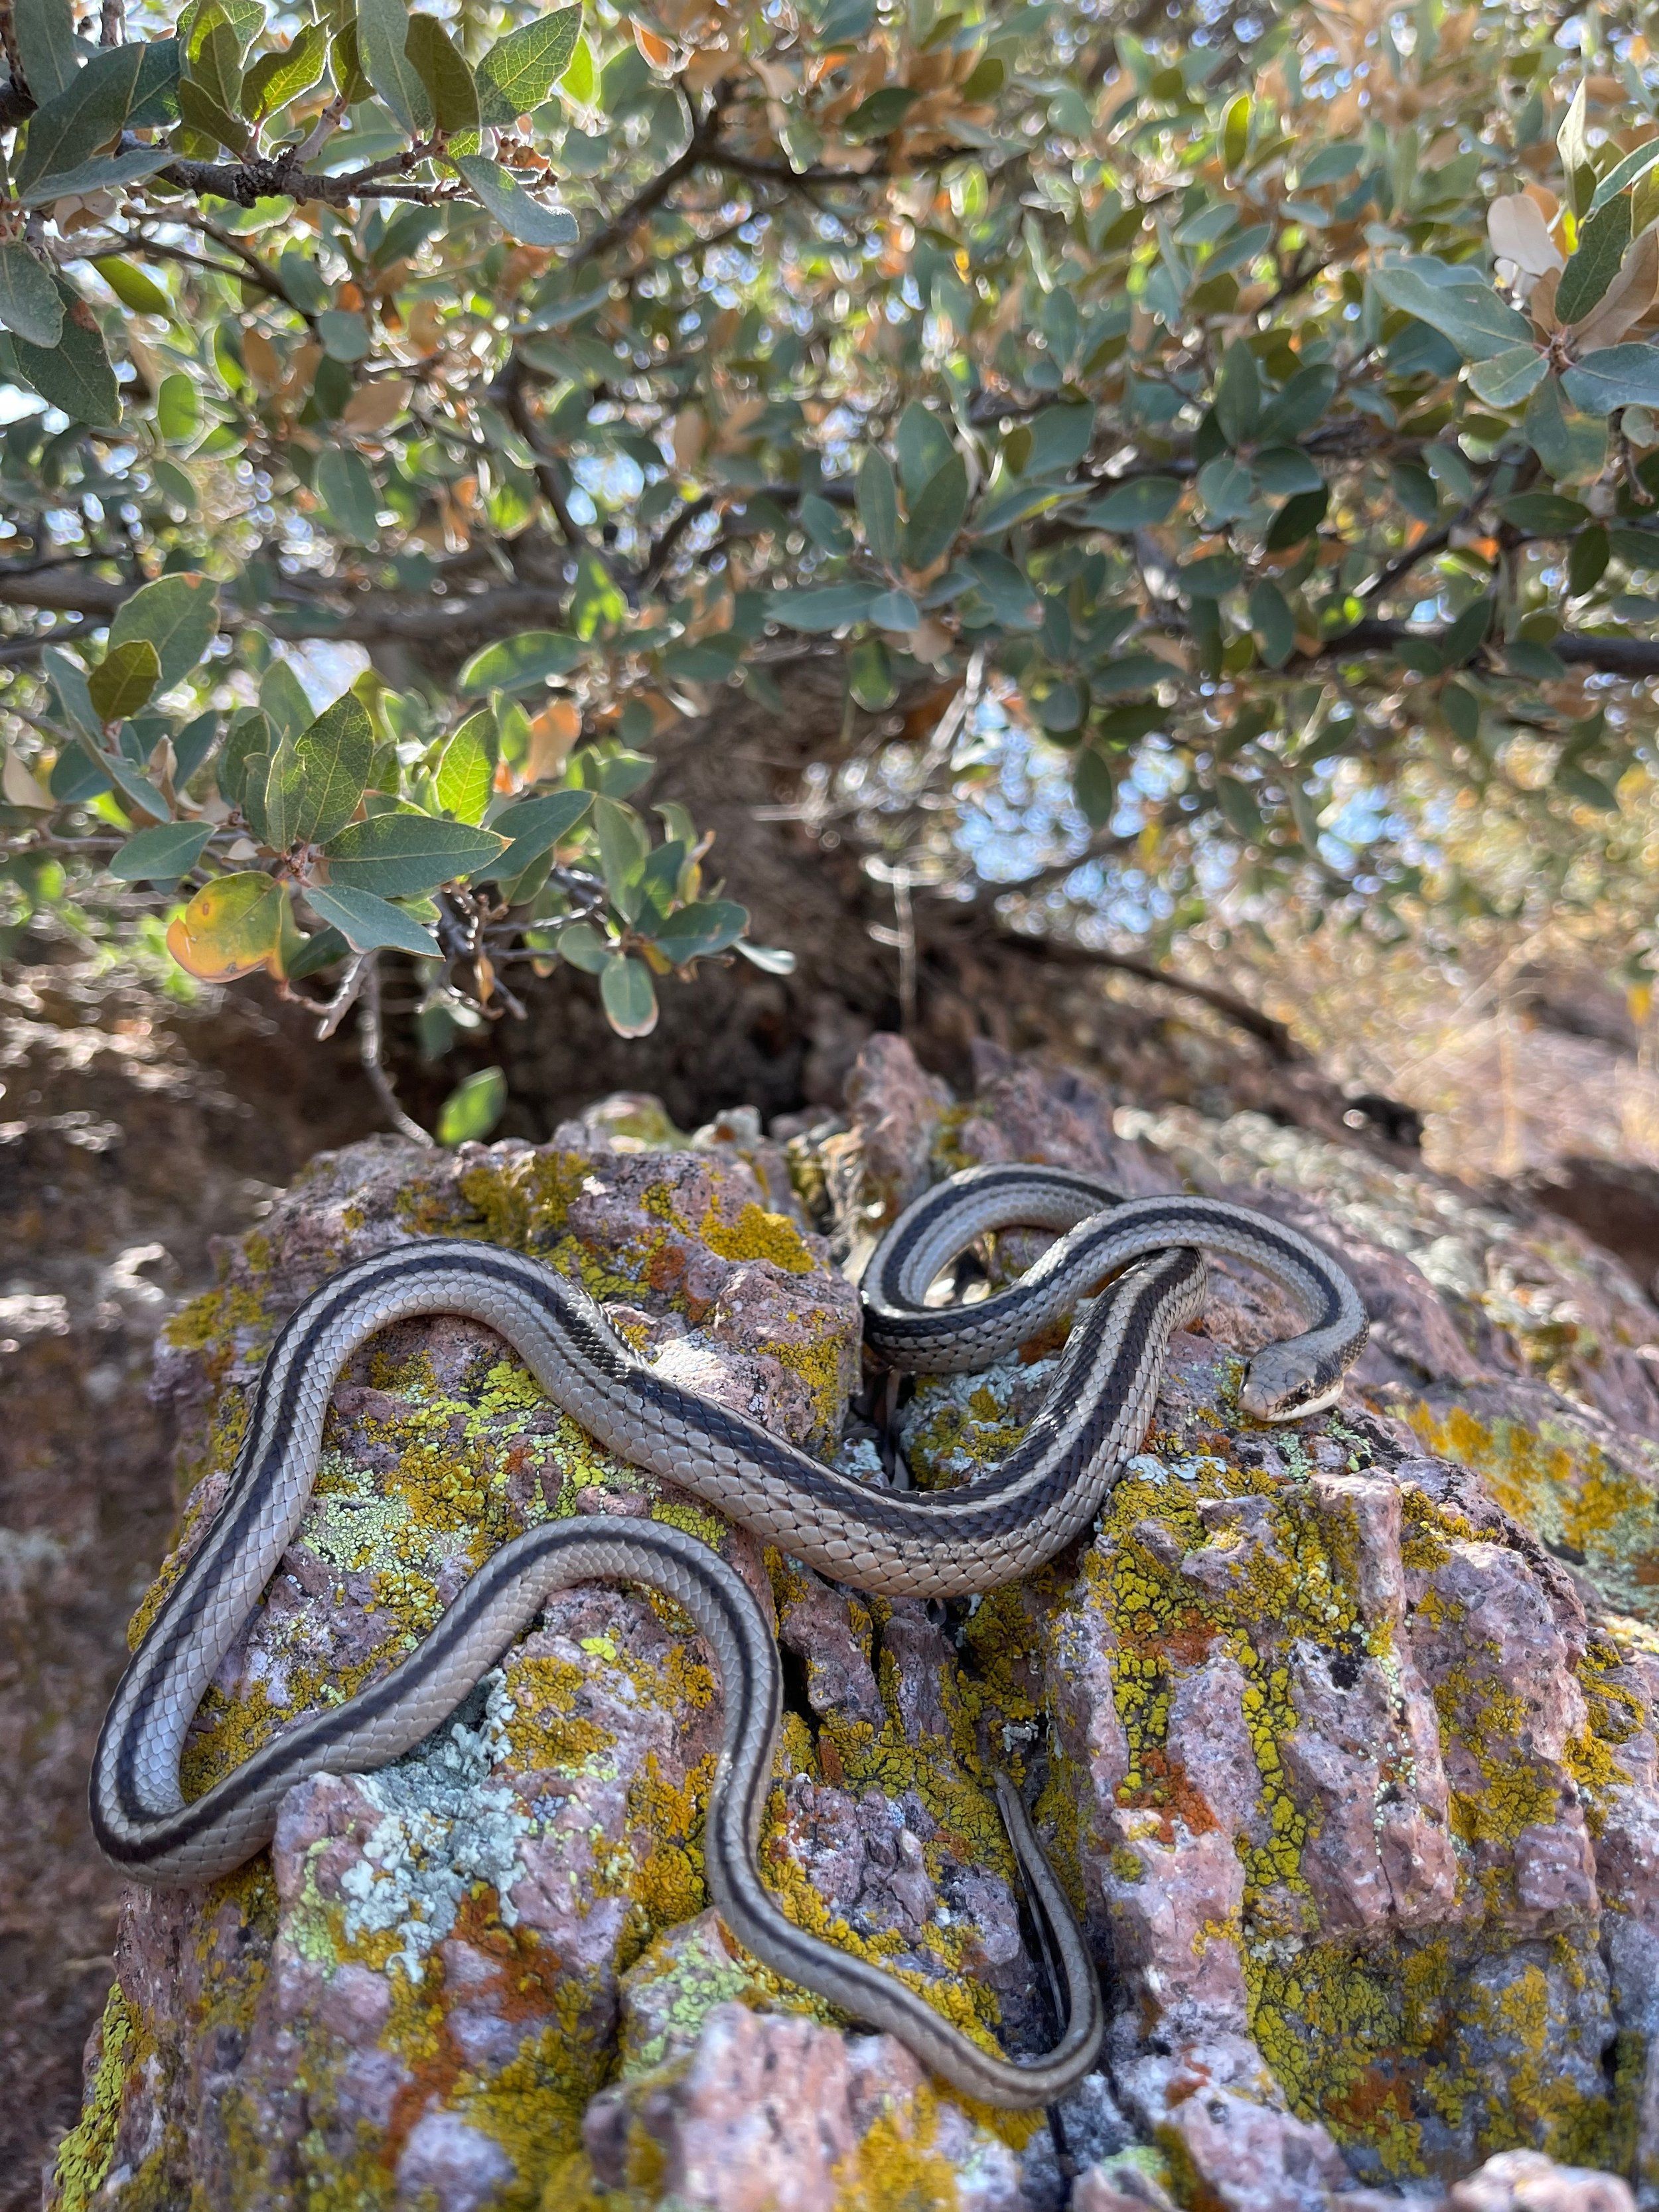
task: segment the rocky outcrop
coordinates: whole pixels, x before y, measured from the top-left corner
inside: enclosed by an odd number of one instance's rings
[[[167,1331],[157,1382],[185,1421],[181,1538],[140,1626],[222,1494],[261,1356],[283,1315],[340,1265],[434,1231],[531,1249],[586,1281],[626,1334],[666,1372],[880,1480],[848,1268],[916,1190],[972,1161],[1030,1158],[1089,1169],[1125,1192],[1194,1186],[1290,1219],[1345,1258],[1378,1324],[1340,1409],[1291,1428],[1261,1428],[1237,1411],[1242,1352],[1297,1325],[1273,1287],[1218,1262],[1200,1331],[1176,1340],[1152,1431],[1085,1540],[1025,1583],[946,1607],[842,1589],[595,1449],[485,1330],[448,1318],[404,1323],[363,1349],[336,1387],[313,1509],[198,1717],[186,1779],[204,1786],[298,1711],[371,1680],[427,1629],[484,1556],[550,1514],[657,1515],[697,1530],[737,1565],[778,1627],[790,1703],[762,1841],[763,1869],[796,1921],[903,1974],[960,2025],[1020,2051],[1052,2039],[1051,2006],[987,1782],[997,1765],[1021,1785],[1101,1958],[1113,2019],[1103,2071],[1048,2123],[964,2109],[890,2039],[867,2035],[744,1954],[707,1905],[699,1838],[719,1720],[705,1656],[671,1607],[625,1587],[563,1592],[434,1738],[379,1775],[316,1777],[287,1798],[271,1853],[208,1890],[132,1896],[79,2125],[62,2146],[52,2201],[64,2212],[297,2205],[836,2212],[894,2206],[1035,2212],[1181,2204],[1239,2212],[1369,2212],[1404,2195],[1465,2212],[1605,2212],[1659,2201],[1659,1317],[1630,1275],[1571,1228],[1261,1117],[1128,1109],[1085,1078],[981,1054],[974,1096],[956,1100],[892,1038],[866,1047],[843,1115],[760,1126],[743,1111],[685,1138],[648,1099],[613,1099],[537,1148],[516,1141],[434,1156],[382,1139],[318,1159]],[[892,1437],[918,1485],[947,1486],[1001,1458],[1042,1394],[1055,1347],[1037,1342],[983,1375],[921,1381],[896,1406]],[[1030,1259],[1029,1238],[980,1255],[994,1276]]]

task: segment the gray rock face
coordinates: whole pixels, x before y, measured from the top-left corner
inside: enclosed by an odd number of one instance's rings
[[[1217,1262],[1201,1330],[1175,1340],[1151,1431],[1085,1540],[1026,1583],[945,1608],[841,1589],[595,1449],[484,1329],[447,1317],[400,1324],[355,1357],[336,1386],[313,1507],[204,1704],[186,1757],[187,1787],[204,1787],[297,1714],[374,1680],[418,1638],[500,1543],[550,1515],[659,1516],[699,1532],[737,1565],[779,1630],[790,1704],[761,1844],[762,1869],[796,1922],[903,1975],[958,2024],[1029,2052],[1054,2033],[988,1782],[996,1765],[1021,1784],[1102,1960],[1114,2018],[1103,2067],[1056,2119],[966,2111],[890,2039],[866,2034],[743,1953],[708,1905],[700,1840],[720,1717],[707,1657],[672,1608],[634,1589],[591,1585],[561,1594],[434,1738],[378,1775],[319,1775],[289,1795],[271,1852],[208,1891],[131,1894],[80,2126],[63,2143],[50,2201],[64,2212],[343,2205],[457,2212],[610,2206],[613,2212],[842,2212],[897,2205],[1032,2212],[1182,2204],[1242,2212],[1368,2212],[1405,2196],[1467,2212],[1606,2212],[1659,2205],[1659,1317],[1632,1279],[1571,1230],[1246,1114],[1224,1123],[1122,1109],[1088,1079],[989,1057],[963,1103],[884,1037],[860,1058],[847,1112],[772,1143],[743,1112],[685,1139],[647,1099],[612,1099],[538,1148],[510,1143],[434,1156],[382,1139],[320,1158],[227,1260],[220,1287],[172,1323],[156,1380],[185,1421],[179,1547],[139,1615],[147,1619],[222,1497],[262,1355],[283,1316],[340,1266],[433,1231],[493,1238],[578,1275],[660,1369],[856,1469],[879,1471],[873,1431],[848,1416],[860,1379],[857,1296],[842,1267],[927,1183],[976,1160],[1036,1158],[1086,1169],[1125,1193],[1189,1186],[1235,1196],[1300,1226],[1345,1259],[1376,1318],[1373,1345],[1333,1413],[1269,1430],[1237,1413],[1240,1353],[1298,1325],[1273,1287]],[[893,1433],[918,1484],[948,1487],[1003,1458],[1053,1371],[1049,1342],[975,1376],[921,1380],[899,1403]],[[1028,1262],[1031,1238],[981,1255],[993,1274]]]

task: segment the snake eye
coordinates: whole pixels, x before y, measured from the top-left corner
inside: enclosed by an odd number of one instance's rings
[[[1319,1389],[1312,1382],[1304,1387],[1308,1395],[1266,1417],[1276,1422],[1304,1419],[1332,1408],[1338,1404],[1342,1395],[1343,1379],[1340,1377],[1335,1383]]]

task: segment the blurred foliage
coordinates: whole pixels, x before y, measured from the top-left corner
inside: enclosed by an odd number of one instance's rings
[[[805,772],[799,814],[824,837],[852,836],[906,915],[911,891],[1018,888],[1013,917],[1151,937],[1285,915],[1431,933],[1533,892],[1448,855],[1444,824],[1468,810],[1512,824],[1544,878],[1617,884],[1632,975],[1655,944],[1641,872],[1659,628],[1659,72],[1633,13],[1548,15],[1522,4],[1136,9],[1085,0],[660,0],[628,13],[468,0],[441,16],[391,0],[194,0],[175,20],[114,0],[77,23],[70,0],[14,0],[0,110],[9,144],[0,222],[0,370],[16,401],[0,441],[0,659],[11,672],[0,830],[14,930],[38,900],[167,915],[166,944],[191,975],[331,990],[336,1019],[383,949],[421,963],[427,1047],[515,1004],[514,964],[588,970],[621,1034],[650,1029],[661,979],[734,954],[782,968],[704,870],[708,843],[682,807],[635,808],[664,734],[689,720],[714,744],[729,690],[785,719],[793,672],[831,655],[846,671],[848,743]],[[295,670],[343,643],[371,664],[321,714]],[[500,1103],[456,1095],[455,1127],[486,1126]]]

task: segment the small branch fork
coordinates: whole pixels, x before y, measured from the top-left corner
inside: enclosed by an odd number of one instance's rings
[[[329,1034],[356,998],[360,1055],[364,1072],[380,1106],[394,1129],[410,1141],[428,1149],[434,1146],[434,1136],[401,1108],[384,1063],[380,976],[376,955],[361,956],[324,1015],[334,1017],[319,1034]],[[333,1007],[340,1001],[338,1015],[333,1014]]]

